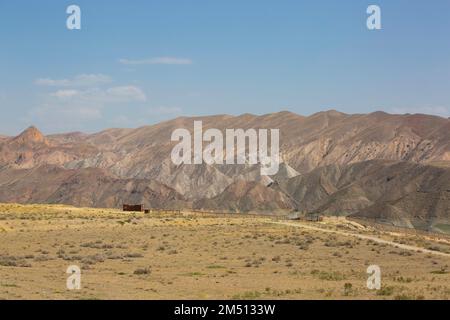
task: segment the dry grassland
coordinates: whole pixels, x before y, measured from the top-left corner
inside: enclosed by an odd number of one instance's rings
[[[450,245],[446,239],[389,233],[366,228],[344,219],[328,219],[321,223],[289,222],[296,225],[279,224],[274,217],[214,215],[187,213],[130,214],[108,209],[86,209],[61,206],[31,205],[26,206],[6,204],[0,206],[0,299],[450,299]],[[66,268],[71,265],[78,265],[82,271],[82,290],[69,291],[66,287]],[[366,270],[369,265],[380,265],[382,272],[382,289],[378,291],[367,290],[366,283],[368,276]],[[401,244],[423,248],[442,254],[423,253],[353,236],[353,234],[371,236]],[[332,232],[323,232],[315,228],[325,229]]]

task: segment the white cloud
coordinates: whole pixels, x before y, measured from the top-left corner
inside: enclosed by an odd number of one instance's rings
[[[62,87],[86,87],[100,85],[108,83],[112,81],[110,77],[106,75],[100,74],[80,74],[71,79],[58,79],[44,78],[36,79],[34,83],[41,86]]]
[[[143,102],[147,100],[146,94],[139,87],[131,86],[120,86],[104,89],[97,88],[82,90],[59,90],[49,94],[50,97],[62,100],[82,103],[86,103],[86,102],[99,104],[114,103],[137,102]]]
[[[31,109],[26,118],[28,123],[35,123],[52,131],[73,129],[80,130],[84,127],[103,120],[103,110],[111,105],[130,104],[142,102],[148,100],[145,94],[140,88],[133,86],[119,86],[107,88],[90,88],[82,90],[70,89],[63,89],[43,95],[43,101],[37,106]]]
[[[392,109],[392,113],[401,114],[426,114],[435,115],[443,117],[449,117],[450,115],[450,109],[446,107],[437,106],[435,107],[408,107],[404,108],[400,107]]]
[[[133,101],[146,101],[147,99],[146,95],[145,94],[140,88],[133,86],[119,86],[121,87],[116,87],[110,88],[106,90],[107,95],[113,98],[117,99],[121,99]]]
[[[167,57],[156,57],[154,58],[145,59],[139,60],[121,59],[118,61],[122,64],[127,65],[189,65],[193,64],[193,60],[185,58]]]
[[[144,91],[137,86],[132,85],[112,86],[106,84],[113,82],[109,76],[98,74],[81,74],[72,78],[62,79],[56,79],[44,78],[35,80],[35,84],[54,88],[54,89],[41,94],[41,101],[33,108],[28,113],[24,119],[29,123],[35,123],[52,131],[56,131],[61,130],[66,131],[71,129],[80,130],[94,126],[100,122],[108,123],[108,119],[103,118],[104,110],[110,106],[113,113],[118,106],[136,106],[138,111],[140,106],[139,103],[146,102],[147,97]],[[117,123],[125,123],[128,121],[124,118],[117,118]]]
[[[75,90],[59,90],[55,92],[50,94],[52,96],[57,98],[64,99],[70,98],[79,94],[79,91]]]

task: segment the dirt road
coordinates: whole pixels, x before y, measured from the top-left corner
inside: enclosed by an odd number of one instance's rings
[[[450,254],[442,252],[427,249],[415,246],[403,244],[398,243],[373,236],[353,233],[336,230],[331,230],[313,226],[299,222],[281,222],[268,221],[268,223],[288,226],[306,229],[316,231],[328,233],[338,234],[344,236],[352,237],[367,240],[371,240],[378,243],[392,246],[398,248],[411,251],[442,256],[446,257],[450,257]]]

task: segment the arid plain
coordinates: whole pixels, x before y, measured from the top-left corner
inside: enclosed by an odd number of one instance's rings
[[[322,222],[287,221],[276,217],[205,214],[189,212],[127,213],[109,209],[87,209],[64,206],[0,204],[0,299],[450,299],[450,241],[444,237],[396,233],[372,229],[342,218],[327,218]],[[379,265],[382,272],[382,290],[368,290],[366,284],[369,276],[366,271],[369,265]],[[66,289],[67,269],[71,264],[81,267],[81,290]]]

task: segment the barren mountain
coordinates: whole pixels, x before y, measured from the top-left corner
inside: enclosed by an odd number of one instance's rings
[[[242,180],[238,180],[230,185],[219,195],[210,199],[204,199],[197,201],[194,205],[194,209],[205,209],[222,210],[234,212],[249,212],[253,211],[275,213],[280,210],[291,210],[295,208],[295,203],[291,200],[289,196],[273,188],[268,187],[258,182],[250,182]]]
[[[304,212],[317,212],[332,215],[349,215],[377,220],[379,222],[389,222],[398,226],[408,227],[431,228],[436,224],[449,222],[450,208],[450,172],[449,168],[443,168],[406,162],[382,160],[372,160],[348,165],[332,165],[318,168],[307,174],[289,180],[282,184],[281,188],[294,199],[302,199],[298,202],[297,209]]]
[[[142,202],[151,207],[168,206],[188,207],[194,204],[197,208],[240,211],[275,211],[296,209],[301,211],[360,216],[400,225],[424,227],[437,223],[450,224],[449,199],[450,141],[450,119],[426,115],[392,115],[381,112],[350,115],[331,110],[306,117],[287,112],[282,112],[260,116],[248,114],[237,116],[222,115],[190,118],[183,117],[150,126],[133,129],[109,129],[95,134],[71,133],[45,136],[32,126],[16,137],[0,136],[0,201],[28,203],[38,202],[65,203],[81,206],[116,207],[125,202]],[[224,132],[226,128],[243,129],[280,129],[282,161],[278,174],[271,177],[260,177],[259,166],[241,165],[174,165],[170,158],[174,143],[169,140],[174,129],[185,128],[192,132],[194,121],[203,121],[203,131],[214,127]]]
[[[189,207],[190,203],[184,200],[184,197],[172,189],[154,180],[136,179],[119,179],[109,174],[103,169],[94,168],[74,170],[69,170],[50,165],[44,165],[31,169],[24,169],[2,170],[0,176],[2,183],[0,187],[0,198],[2,202],[37,203],[55,203],[70,204],[82,207],[119,207],[124,203],[141,203],[150,208],[172,208]]]

